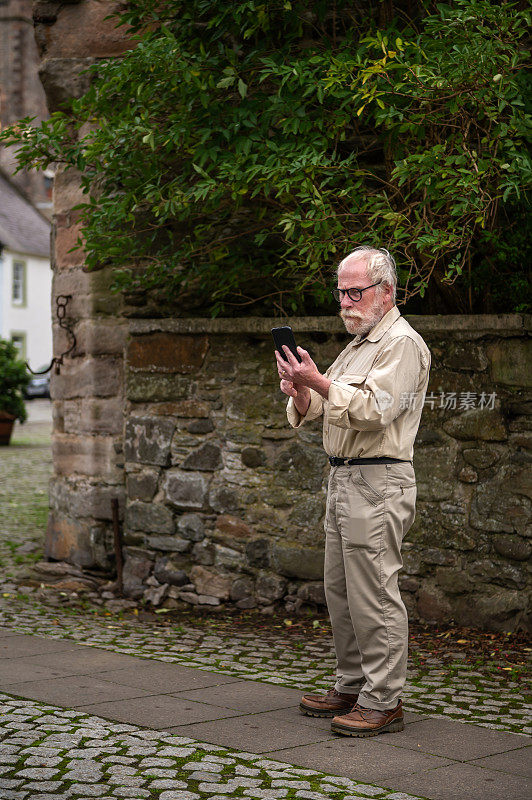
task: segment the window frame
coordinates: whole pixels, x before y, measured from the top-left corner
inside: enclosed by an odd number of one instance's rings
[[[27,261],[17,258],[12,258],[11,279],[11,303],[12,307],[19,308],[27,307]],[[15,281],[15,266],[22,266],[22,297],[20,301],[15,299],[14,295]]]
[[[10,342],[14,343],[13,337],[19,337],[22,341],[22,346],[18,356],[20,360],[25,361],[27,360],[27,332],[19,330],[11,330],[9,335],[10,337]]]

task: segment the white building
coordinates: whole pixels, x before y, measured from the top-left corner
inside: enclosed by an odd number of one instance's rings
[[[52,274],[50,263],[50,223],[29,201],[12,182],[7,174],[0,170],[0,336],[15,343],[23,360],[27,360],[32,370],[37,370],[50,363],[52,356],[51,288]]]

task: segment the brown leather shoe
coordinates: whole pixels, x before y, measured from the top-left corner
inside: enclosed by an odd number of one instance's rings
[[[316,695],[310,694],[304,695],[298,709],[303,713],[310,716],[323,717],[333,717],[339,713],[352,709],[356,703],[358,695],[354,694],[339,693],[334,688],[327,691],[326,695]]]
[[[404,722],[401,699],[395,708],[386,710],[378,710],[365,708],[357,703],[350,713],[340,716],[335,716],[331,724],[331,730],[336,733],[357,737],[368,737],[377,735],[381,733],[403,731]]]

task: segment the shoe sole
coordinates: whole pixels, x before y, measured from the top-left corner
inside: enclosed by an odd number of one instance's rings
[[[305,705],[301,703],[299,706],[299,709],[302,714],[315,717],[328,718],[338,716],[339,714],[348,712],[352,709],[352,705],[349,709],[339,710],[321,710],[311,707]]]
[[[355,729],[349,726],[345,726],[338,723],[331,723],[331,731],[340,734],[360,738],[372,737],[384,733],[390,733],[399,732],[404,730],[404,719],[395,720],[385,725],[375,729],[366,729],[368,730]]]

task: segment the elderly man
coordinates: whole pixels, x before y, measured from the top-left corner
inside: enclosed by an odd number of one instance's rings
[[[324,695],[304,694],[300,706],[301,712],[312,716],[333,717],[331,727],[334,732],[357,737],[404,730],[401,694],[406,677],[408,634],[407,614],[398,589],[398,573],[402,565],[401,544],[415,517],[416,483],[412,461],[414,443],[428,383],[431,355],[423,339],[401,315],[395,303],[397,277],[394,260],[386,250],[362,246],[355,249],[338,265],[338,288],[332,292],[341,305],[340,314],[349,333],[355,335],[323,376],[305,350],[298,347],[301,363],[285,347],[286,361],[276,352],[281,391],[290,396],[287,407],[288,420],[294,428],[323,415],[323,444],[332,466],[329,477],[325,521],[325,593],[332,626],[337,663],[336,684]]]

